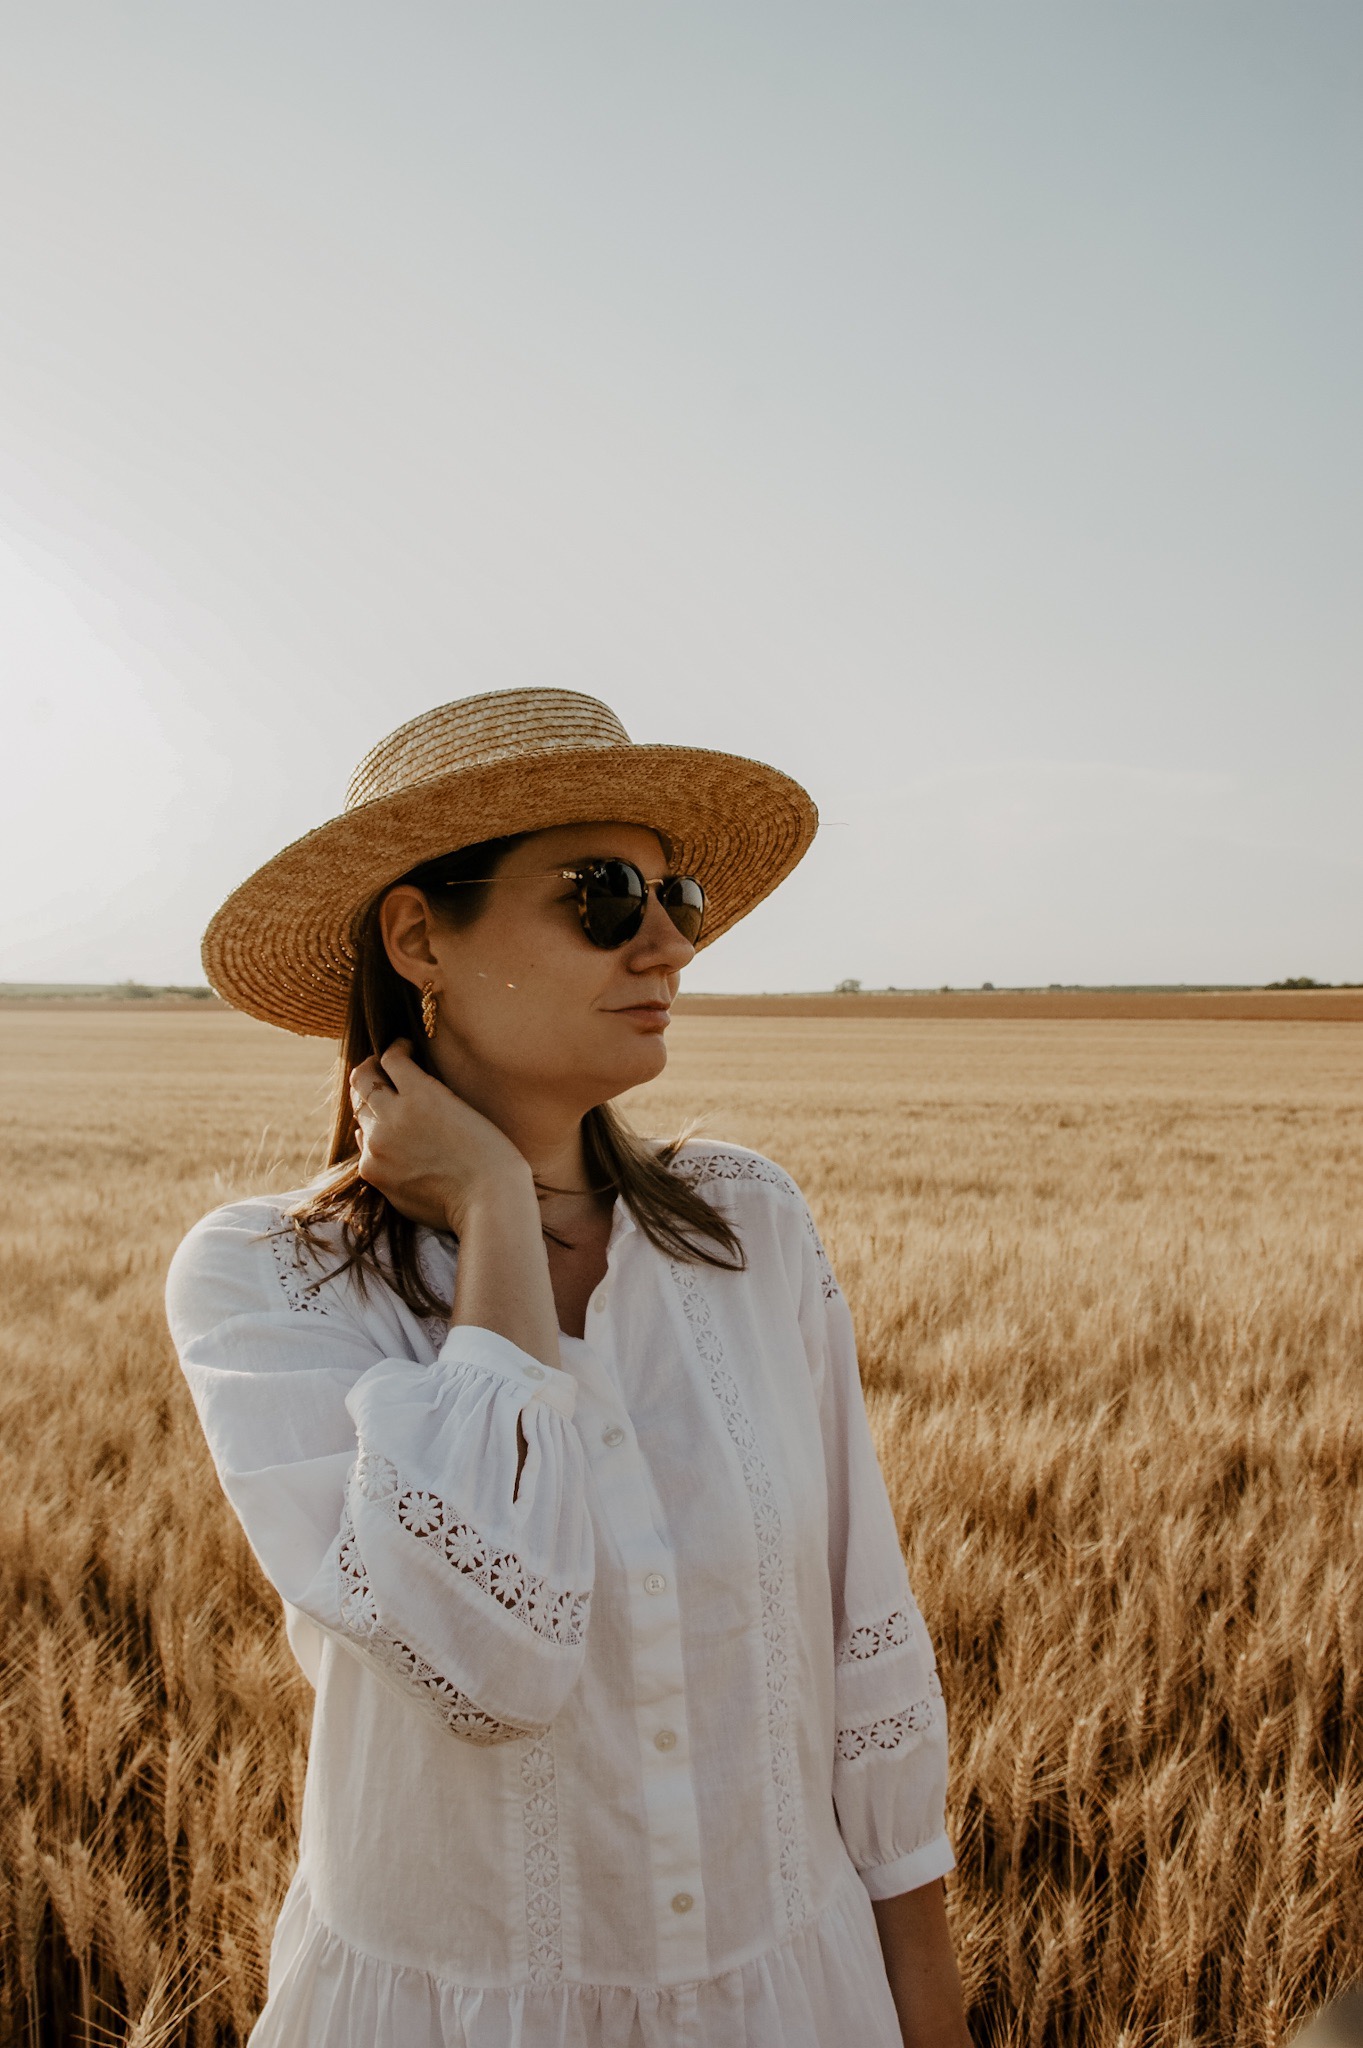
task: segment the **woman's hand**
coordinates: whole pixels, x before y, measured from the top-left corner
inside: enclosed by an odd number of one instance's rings
[[[560,1367],[558,1319],[543,1238],[537,1195],[529,1163],[502,1130],[410,1059],[410,1041],[397,1041],[379,1058],[370,1057],[351,1072],[350,1083],[361,1140],[359,1174],[410,1219],[457,1235],[459,1255],[451,1323],[493,1330],[548,1366]]]
[[[418,1066],[410,1056],[410,1041],[398,1040],[380,1057],[370,1057],[351,1071],[350,1090],[361,1141],[359,1173],[402,1213],[417,1222],[461,1236],[473,1207],[522,1183],[532,1187],[530,1168],[522,1154],[497,1126]]]

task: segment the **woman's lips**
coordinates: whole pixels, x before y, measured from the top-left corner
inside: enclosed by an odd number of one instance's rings
[[[642,1003],[637,1005],[623,1006],[613,1012],[631,1019],[642,1028],[664,1031],[670,1021],[670,1005],[663,1003]]]

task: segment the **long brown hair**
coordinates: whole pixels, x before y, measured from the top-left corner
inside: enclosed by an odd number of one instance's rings
[[[328,1176],[321,1187],[293,1210],[289,1219],[296,1238],[315,1253],[331,1250],[323,1229],[339,1224],[345,1257],[334,1273],[354,1269],[362,1287],[368,1274],[378,1274],[418,1316],[442,1316],[450,1306],[436,1295],[419,1261],[419,1227],[359,1175],[359,1134],[348,1087],[351,1069],[400,1038],[410,1039],[413,1059],[429,1073],[434,1072],[416,988],[393,968],[382,939],[378,914],[386,889],[363,912],[356,930],[356,959],[345,1032],[340,1047]],[[650,1242],[669,1257],[741,1271],[747,1263],[735,1229],[673,1167],[683,1136],[656,1147],[643,1140],[608,1102],[588,1111],[582,1125],[585,1161],[591,1184],[614,1189]],[[486,891],[474,885],[489,881],[519,835],[489,840],[422,864],[400,879],[423,890],[433,915],[448,925],[466,929],[485,906]]]

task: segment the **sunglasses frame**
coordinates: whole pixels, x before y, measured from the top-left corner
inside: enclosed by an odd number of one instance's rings
[[[703,931],[707,902],[705,888],[694,875],[668,873],[656,878],[647,878],[637,863],[622,856],[600,856],[584,860],[575,866],[544,870],[545,874],[574,882],[578,888],[577,906],[582,929],[589,942],[600,950],[615,950],[636,936],[645,915],[650,893],[670,883],[690,883],[701,897],[700,920],[693,938],[681,931],[661,895],[658,899],[677,931],[694,947]],[[585,893],[591,870],[600,870],[612,865],[627,868],[638,878],[643,892],[637,906],[637,917],[631,929],[621,930],[618,936],[606,940],[593,936],[589,923],[590,909]],[[498,881],[531,881],[536,876],[500,877],[494,875],[483,879],[468,877],[453,878],[436,884],[438,888],[494,886]]]
[[[600,950],[615,950],[635,937],[641,927],[651,892],[658,891],[658,901],[681,936],[694,947],[703,931],[707,902],[704,887],[695,876],[671,872],[655,878],[646,877],[637,863],[622,856],[602,856],[554,871],[562,878],[577,883],[579,918],[588,941]],[[590,909],[586,892],[591,871],[604,869],[610,866],[624,867],[637,877],[642,891],[632,925],[609,940],[594,936],[590,927]],[[686,934],[671,915],[671,909],[661,893],[666,884],[689,883],[700,895],[700,920],[693,935]]]

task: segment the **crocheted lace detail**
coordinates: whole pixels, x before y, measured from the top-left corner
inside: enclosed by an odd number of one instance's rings
[[[870,1660],[907,1644],[912,1637],[912,1616],[907,1608],[898,1608],[883,1620],[854,1627],[839,1647],[836,1660],[840,1664]]]
[[[562,1917],[556,1776],[551,1732],[547,1732],[523,1751],[521,1766],[524,1862],[529,1978],[534,1985],[549,1985],[561,1980],[563,1969]]]
[[[444,1267],[440,1255],[441,1240],[435,1232],[423,1232],[418,1239],[418,1256],[423,1276],[438,1298],[453,1300],[453,1281],[451,1273]],[[434,1354],[439,1353],[448,1336],[450,1328],[449,1312],[419,1316],[420,1323]]]
[[[349,1634],[364,1643],[370,1656],[411,1691],[415,1698],[454,1735],[482,1747],[542,1736],[545,1730],[503,1721],[484,1712],[461,1690],[382,1624],[348,1507],[342,1517],[339,1557],[340,1595],[339,1604],[342,1623]]]
[[[450,1325],[448,1317],[440,1316],[422,1316],[420,1320],[433,1354],[438,1356],[449,1335]]]
[[[802,1817],[793,1755],[792,1716],[789,1695],[784,1551],[781,1522],[774,1486],[735,1380],[726,1363],[724,1348],[696,1271],[670,1261],[670,1271],[730,1437],[737,1452],[750,1503],[757,1545],[767,1696],[767,1713],[780,1869],[788,1922],[795,1929],[806,1919]]]
[[[531,1572],[514,1552],[495,1547],[434,1492],[402,1484],[395,1465],[384,1455],[366,1450],[361,1441],[354,1474],[363,1499],[380,1507],[408,1533],[438,1553],[453,1570],[468,1578],[535,1634],[561,1647],[576,1647],[584,1641],[591,1594],[556,1590],[546,1578]]]
[[[671,1171],[696,1188],[715,1181],[755,1182],[775,1187],[799,1204],[816,1256],[824,1299],[829,1300],[840,1294],[840,1290],[813,1218],[795,1181],[777,1164],[758,1155],[747,1155],[724,1151],[713,1151],[696,1155],[679,1154],[671,1163]]]
[[[929,1679],[929,1694],[897,1712],[863,1723],[839,1728],[836,1737],[836,1754],[844,1763],[852,1763],[872,1755],[893,1755],[911,1746],[910,1738],[934,1726],[938,1717],[938,1702],[942,1696],[939,1678],[934,1671]]]
[[[278,1221],[268,1234],[279,1282],[289,1308],[296,1313],[329,1317],[331,1312],[319,1297],[319,1290],[328,1279],[335,1277],[332,1273],[311,1273],[304,1251],[286,1215],[279,1215]],[[439,1352],[448,1335],[449,1320],[447,1315],[424,1315],[419,1320],[434,1354]],[[430,1280],[431,1274],[427,1256],[422,1263]]]
[[[323,1275],[311,1279],[296,1237],[285,1220],[268,1234],[279,1282],[290,1310],[296,1313],[328,1317],[329,1311],[317,1299],[317,1288]]]

